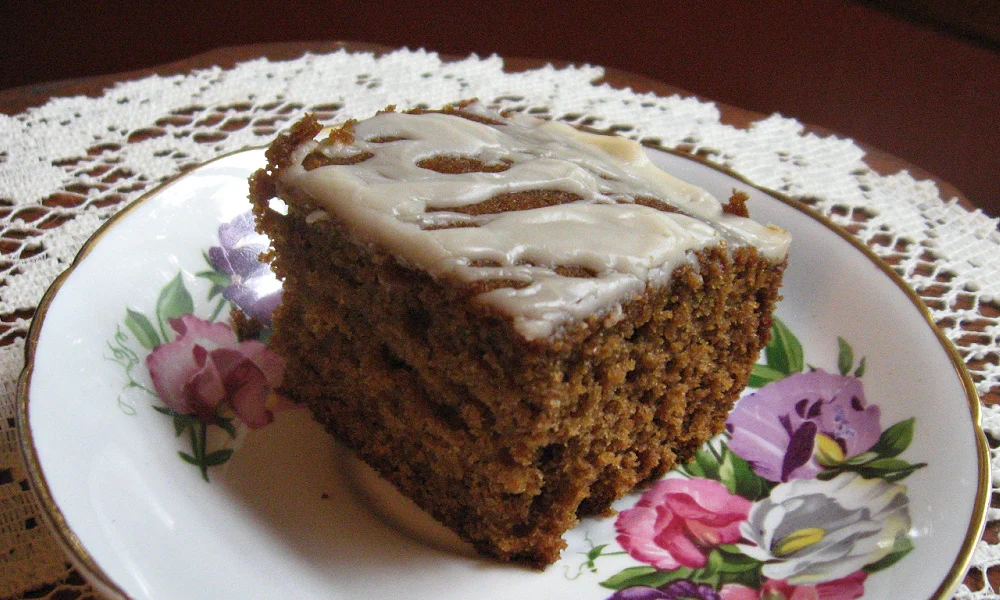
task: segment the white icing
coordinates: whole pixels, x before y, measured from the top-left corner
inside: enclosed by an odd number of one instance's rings
[[[382,113],[356,124],[351,145],[318,138],[296,150],[291,166],[282,174],[282,184],[302,190],[348,226],[359,239],[381,246],[405,262],[437,276],[452,276],[461,280],[506,279],[525,283],[525,287],[495,289],[477,298],[511,316],[518,331],[529,340],[553,335],[564,322],[618,309],[621,302],[642,293],[647,283],[662,283],[696,251],[723,243],[730,246],[751,245],[775,263],[785,258],[790,239],[786,231],[725,213],[720,202],[705,191],[655,168],[639,144],[628,139],[582,132],[564,124],[522,116],[501,117],[476,104],[465,109],[504,123],[494,126],[447,114]],[[504,194],[541,189],[568,192],[581,197],[574,202],[534,209],[472,216],[455,211]],[[417,166],[422,160],[442,156],[475,158],[487,165],[507,163],[505,171],[444,174]],[[328,157],[348,158],[363,152],[371,157],[350,165],[329,165],[306,170],[300,162],[317,148]],[[667,212],[634,203],[636,197],[651,197],[677,208],[680,212]],[[585,268],[595,277],[566,277],[555,272],[557,266]]]

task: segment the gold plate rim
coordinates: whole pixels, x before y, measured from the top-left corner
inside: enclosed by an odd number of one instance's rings
[[[33,443],[29,413],[30,397],[29,393],[38,341],[48,309],[66,280],[110,230],[144,204],[191,173],[234,155],[264,149],[264,147],[249,147],[221,155],[175,176],[151,189],[129,203],[100,226],[83,245],[68,268],[61,273],[47,289],[38,306],[27,335],[24,352],[24,366],[18,379],[17,394],[17,431],[20,445],[32,487],[42,509],[42,514],[75,564],[91,576],[92,580],[106,592],[125,598],[130,598],[104,571],[72,530],[54,499]],[[845,229],[827,217],[816,212],[803,203],[777,191],[753,183],[736,171],[693,153],[644,142],[646,147],[695,162],[715,170],[765,194],[800,212],[832,231],[859,251],[882,271],[907,297],[918,310],[946,353],[965,391],[976,441],[978,475],[977,490],[970,523],[956,560],[930,600],[945,600],[961,581],[968,569],[976,546],[984,530],[991,489],[989,448],[981,423],[981,403],[973,380],[956,348],[937,325],[923,300],[896,271],[867,246]]]

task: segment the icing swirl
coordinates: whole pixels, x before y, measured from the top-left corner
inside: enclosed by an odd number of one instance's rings
[[[521,115],[503,116],[473,102],[460,108],[461,114],[442,112],[406,113],[384,112],[298,147],[281,177],[282,185],[300,189],[347,226],[359,240],[379,245],[403,262],[439,277],[453,277],[462,281],[503,280],[518,284],[481,293],[477,298],[509,315],[518,331],[528,340],[552,336],[564,322],[613,309],[643,291],[648,283],[662,283],[696,251],[724,244],[730,247],[752,245],[771,262],[784,260],[790,239],[786,231],[725,212],[721,203],[708,193],[653,166],[640,144],[625,138],[583,132],[561,123]]]

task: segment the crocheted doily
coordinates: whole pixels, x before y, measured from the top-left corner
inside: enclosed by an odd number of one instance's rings
[[[432,53],[402,50],[380,56],[339,52],[282,62],[255,60],[228,69],[211,68],[168,77],[153,76],[117,85],[99,97],[56,98],[16,116],[0,115],[0,213],[2,219],[0,315],[0,598],[32,591],[32,598],[97,597],[71,568],[42,521],[20,459],[15,430],[15,390],[30,320],[48,284],[68,266],[83,243],[103,221],[154,185],[221,154],[266,143],[288,122],[309,110],[330,121],[366,116],[390,104],[403,108],[439,105],[473,96],[502,107],[524,110],[698,153],[741,174],[751,182],[801,200],[855,234],[898,271],[926,301],[934,317],[965,360],[984,400],[996,400],[1000,391],[1000,238],[996,221],[941,197],[937,185],[902,172],[883,177],[864,163],[865,151],[850,140],[811,134],[797,121],[774,114],[743,129],[722,123],[718,106],[692,98],[654,96],[595,84],[604,71],[596,67],[548,68],[505,74],[501,58],[472,58],[448,63]],[[958,599],[998,598],[987,571],[1000,567],[1000,544],[991,528],[974,554],[971,573],[955,593]],[[986,405],[983,425],[994,447],[1000,438],[1000,409]],[[989,521],[1000,520],[1000,509],[990,509]],[[1000,454],[991,456],[994,472],[1000,467]]]

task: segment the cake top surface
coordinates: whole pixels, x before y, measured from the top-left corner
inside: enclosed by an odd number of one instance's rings
[[[693,259],[693,252],[723,244],[728,247],[751,246],[775,263],[785,259],[790,239],[786,231],[731,213],[708,192],[671,176],[652,164],[641,145],[627,138],[583,132],[563,123],[521,115],[500,115],[475,102],[442,112],[383,112],[309,141],[295,150],[290,164],[280,175],[281,185],[303,191],[322,209],[309,216],[311,221],[334,215],[361,241],[376,244],[407,264],[424,270],[437,277],[453,277],[465,282],[500,281],[505,283],[476,297],[511,317],[518,331],[529,340],[554,335],[562,324],[597,313],[614,311],[623,301],[641,294],[648,283],[664,283],[678,266]]]

